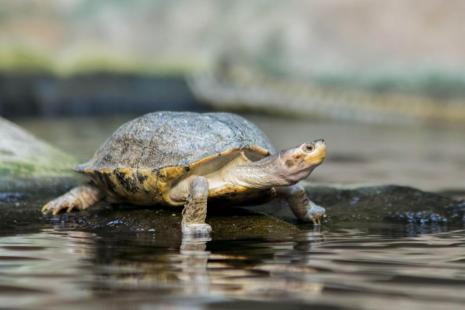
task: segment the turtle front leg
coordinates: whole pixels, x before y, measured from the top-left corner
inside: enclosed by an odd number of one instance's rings
[[[207,205],[209,185],[207,179],[201,176],[197,176],[192,179],[189,185],[187,200],[182,213],[182,231],[184,235],[208,235],[211,231],[211,226],[205,222],[207,211]]]
[[[325,216],[325,210],[323,207],[319,206],[310,200],[305,190],[301,184],[297,183],[297,184],[284,187],[277,188],[278,192],[282,197],[286,199],[288,204],[290,208],[294,214],[299,220],[308,222],[311,221],[316,225],[320,225],[321,218]]]
[[[78,210],[82,210],[86,209],[102,199],[103,199],[104,195],[101,190],[94,186],[90,184],[76,187],[72,189],[68,192],[57,198],[49,202],[43,206],[42,211],[45,214],[51,213],[54,215],[66,210],[68,212],[76,209]]]

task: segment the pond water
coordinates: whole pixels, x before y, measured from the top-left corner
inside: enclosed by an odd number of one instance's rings
[[[465,302],[465,230],[448,230],[435,227],[395,226],[379,225],[375,227],[345,228],[317,231],[303,230],[295,235],[280,239],[204,240],[185,240],[181,243],[168,244],[152,233],[110,235],[68,230],[64,227],[45,227],[38,233],[0,237],[0,305],[6,309],[20,308],[61,309],[66,308],[87,309],[148,309],[154,307],[192,309],[215,308],[294,309],[311,305],[324,309],[462,309]]]
[[[127,233],[81,230],[64,222],[37,226],[31,231],[21,227],[13,231],[0,230],[0,308],[47,309],[83,309],[170,308],[193,309],[216,308],[297,309],[307,306],[328,309],[462,309],[465,302],[465,234],[463,227],[406,224],[342,223],[317,230],[302,225],[299,232],[280,237],[260,238],[231,236],[223,239],[166,240],[155,232]],[[463,129],[445,128],[396,128],[315,121],[290,121],[286,119],[248,116],[269,134],[278,147],[288,147],[310,139],[325,138],[329,144],[330,158],[309,178],[319,182],[350,183],[355,182],[408,184],[427,189],[465,189],[463,174],[465,151]],[[37,135],[72,153],[81,160],[86,160],[106,137],[126,119],[120,118],[82,118],[50,120],[22,119],[17,122]]]

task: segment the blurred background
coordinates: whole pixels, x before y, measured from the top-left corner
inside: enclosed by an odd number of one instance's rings
[[[84,161],[122,123],[138,115],[156,110],[234,111],[242,114],[262,128],[280,149],[318,138],[327,139],[330,154],[326,163],[309,178],[317,182],[351,184],[395,183],[429,190],[455,192],[465,190],[465,24],[465,2],[457,0],[396,0],[386,1],[364,0],[314,0],[310,1],[242,0],[231,1],[223,0],[99,0],[4,0],[0,7],[0,115],[13,121]]]

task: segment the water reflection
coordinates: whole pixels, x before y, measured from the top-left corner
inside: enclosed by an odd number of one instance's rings
[[[52,228],[34,234],[0,237],[0,303],[4,308],[23,307],[62,309],[64,305],[73,308],[99,308],[106,307],[123,308],[156,305],[160,307],[184,307],[221,306],[242,307],[252,305],[273,308],[288,306],[310,305],[335,309],[359,308],[364,309],[391,309],[395,307],[414,309],[432,309],[440,306],[444,309],[458,309],[465,301],[463,293],[465,286],[465,230],[452,230],[429,226],[372,226],[353,228],[349,226],[337,229],[317,231],[305,230],[286,240],[272,239],[213,240],[205,239],[164,240],[154,233],[120,234],[94,233]]]
[[[77,300],[91,297],[92,293],[86,288],[81,286],[79,282],[88,279],[91,275],[88,271],[92,267],[88,259],[93,252],[93,234],[85,232],[75,231],[62,232],[54,230],[45,230],[37,234],[12,236],[0,238],[0,305],[6,309],[40,304],[45,305],[53,301],[64,300]]]
[[[200,238],[184,237],[180,249],[181,262],[180,265],[180,280],[187,284],[188,289],[185,292],[189,294],[207,294],[210,289],[210,281],[207,269],[210,252],[206,251],[207,242],[212,240],[209,238]]]

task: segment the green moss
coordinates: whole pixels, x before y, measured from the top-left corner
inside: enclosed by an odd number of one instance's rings
[[[53,71],[53,61],[46,55],[34,49],[27,48],[20,46],[14,46],[16,47],[6,48],[0,49],[0,71],[27,72],[40,72],[40,73]]]
[[[147,74],[172,75],[180,75],[190,73],[203,68],[203,65],[189,59],[165,58],[147,61],[130,56],[120,55],[105,51],[95,50],[84,50],[74,54],[78,56],[71,56],[59,59],[53,59],[43,52],[36,49],[22,46],[0,48],[0,71],[13,72],[19,72],[48,73],[64,76],[83,73],[105,72],[110,73]]]
[[[53,166],[36,164],[31,162],[21,161],[5,161],[0,163],[0,177],[29,177],[52,176],[64,176],[73,174],[72,169],[73,165],[64,163],[60,163],[59,165]]]
[[[106,54],[95,53],[86,56],[82,56],[69,62],[68,65],[57,66],[55,72],[61,75],[69,75],[83,73],[101,72],[114,73],[150,74],[171,75],[179,75],[195,71],[198,65],[193,62],[189,62],[185,60],[168,59],[148,62],[143,61],[121,56]]]
[[[1,163],[0,164],[0,176],[12,176],[26,174],[32,174],[35,172],[35,168],[33,164],[28,163],[8,162],[3,162]]]

